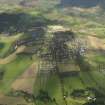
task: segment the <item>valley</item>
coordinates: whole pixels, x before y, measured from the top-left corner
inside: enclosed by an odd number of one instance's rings
[[[19,104],[26,105],[105,105],[105,87],[104,83],[105,79],[105,41],[105,11],[102,5],[104,1],[99,2],[96,0],[88,2],[88,3],[82,0],[74,1],[72,5],[71,0],[53,0],[55,1],[47,0],[38,0],[34,1],[32,0],[28,1],[23,0],[17,2],[17,0],[13,2],[13,0],[0,0],[1,5],[0,8],[0,104],[15,105]]]

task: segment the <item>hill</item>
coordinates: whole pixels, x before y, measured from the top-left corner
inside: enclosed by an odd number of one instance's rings
[[[103,0],[61,0],[61,5],[64,6],[72,6],[77,7],[88,8],[97,6],[101,6],[103,8],[105,4],[105,1]]]

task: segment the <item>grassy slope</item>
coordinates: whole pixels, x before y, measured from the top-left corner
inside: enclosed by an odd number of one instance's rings
[[[8,52],[10,48],[11,47],[13,42],[20,38],[22,35],[23,34],[18,34],[14,36],[5,37],[7,36],[0,35],[0,42],[3,43],[4,43],[4,45],[2,49],[0,51],[0,57],[3,57],[7,55],[8,54],[10,53]]]
[[[10,90],[11,84],[20,74],[21,74],[31,65],[32,61],[30,58],[31,57],[25,56],[17,56],[17,58],[15,59],[16,60],[8,64],[1,66],[1,70],[3,68],[5,71],[4,78],[1,85],[0,86],[0,90],[6,92],[8,92],[9,88]]]

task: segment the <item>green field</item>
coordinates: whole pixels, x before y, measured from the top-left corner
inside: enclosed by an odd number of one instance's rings
[[[23,56],[19,55],[21,56],[17,56],[17,58],[15,59],[16,60],[8,64],[2,66],[2,64],[0,69],[2,70],[2,68],[5,72],[4,75],[3,79],[4,78],[2,81],[2,83],[0,87],[0,91],[8,92],[11,87],[11,83],[20,75],[31,65],[33,61],[29,58],[31,57]]]

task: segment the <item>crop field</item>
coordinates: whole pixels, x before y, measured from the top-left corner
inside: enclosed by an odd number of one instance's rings
[[[95,5],[88,6],[81,2],[77,2],[72,5],[68,4],[72,0],[68,0],[67,4],[63,0],[28,0],[15,1],[11,0],[0,0],[0,105],[105,105],[105,84],[104,86],[105,78],[105,9],[103,6],[103,1],[98,4],[95,0],[93,1]]]

